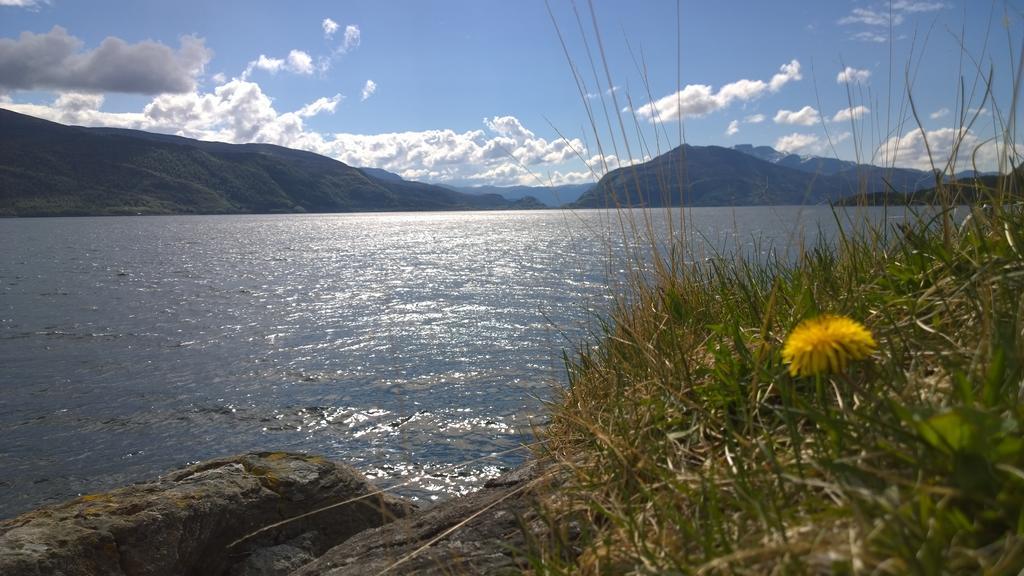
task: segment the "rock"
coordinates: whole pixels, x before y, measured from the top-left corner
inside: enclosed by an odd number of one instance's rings
[[[405,515],[412,507],[396,498],[378,494],[344,504],[262,533],[229,549],[230,543],[268,525],[329,505],[376,492],[363,476],[350,467],[312,456],[277,452],[264,452],[212,460],[168,474],[154,482],[136,485],[43,508],[0,522],[0,574],[10,576],[59,574],[63,576],[177,576],[232,573],[241,576],[285,573],[352,535]]]
[[[528,524],[536,533],[543,530],[536,518],[532,488],[545,473],[543,464],[532,462],[508,474],[488,482],[481,491],[446,501],[381,527],[365,531],[330,549],[317,559],[292,573],[291,576],[340,576],[378,574],[414,552],[414,556],[391,569],[389,573],[426,575],[457,574],[520,574],[530,566],[515,552],[526,548],[523,526]],[[453,528],[452,532],[420,552],[420,547]]]
[[[284,576],[305,564],[314,560],[314,552],[321,547],[317,545],[317,536],[312,533],[306,533],[286,543],[256,550],[243,562],[234,566],[228,576]]]

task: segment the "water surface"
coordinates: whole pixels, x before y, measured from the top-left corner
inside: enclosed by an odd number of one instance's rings
[[[605,310],[614,290],[608,280],[622,265],[608,254],[621,252],[616,215],[602,211],[542,211],[319,215],[78,218],[0,220],[0,500],[0,518],[40,505],[149,478],[192,461],[251,450],[309,451],[352,464],[385,485],[412,481],[401,493],[418,499],[434,499],[471,490],[524,458],[532,424],[544,421],[543,400],[565,382],[560,353],[586,335],[595,313]],[[748,252],[790,246],[836,227],[829,208],[692,209],[686,222],[703,245],[699,254],[738,247]],[[661,212],[652,228],[663,237],[668,227]],[[452,469],[453,464],[500,454]]]

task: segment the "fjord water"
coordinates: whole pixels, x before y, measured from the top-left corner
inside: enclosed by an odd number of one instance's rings
[[[528,456],[515,448],[531,441],[531,424],[544,423],[543,400],[565,381],[561,354],[588,335],[616,289],[608,277],[621,268],[621,229],[617,213],[604,211],[534,211],[310,215],[0,219],[0,503],[0,518],[32,507],[149,478],[189,462],[252,450],[307,451],[352,464],[384,486],[412,480],[400,493],[423,500],[466,492]],[[693,208],[687,220],[702,245],[694,254],[739,248],[749,256],[772,247],[784,251],[820,233],[834,234],[837,220],[829,207]],[[867,209],[870,219],[902,218],[902,213]],[[654,213],[656,233],[666,234],[666,214]],[[502,453],[451,469],[453,464]]]

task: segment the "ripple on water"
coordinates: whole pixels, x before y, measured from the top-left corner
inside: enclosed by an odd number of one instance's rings
[[[304,450],[351,463],[385,485],[403,485],[399,492],[426,500],[462,493],[521,461],[548,390],[563,383],[561,347],[589,333],[594,315],[603,311],[612,296],[607,270],[622,269],[607,257],[621,246],[611,233],[618,223],[608,212],[519,212],[44,219],[0,219],[0,278],[4,287],[0,308],[0,486],[0,518],[48,502],[147,478],[196,460],[250,450]],[[692,219],[717,248],[735,230],[762,229],[788,242],[795,218],[810,219],[807,231],[835,224],[830,210],[785,209],[707,209]]]

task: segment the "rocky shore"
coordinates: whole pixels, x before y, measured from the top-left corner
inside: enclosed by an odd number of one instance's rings
[[[535,462],[488,483],[483,490],[421,510],[409,501],[381,493],[353,468],[314,456],[280,452],[262,452],[212,460],[167,474],[156,480],[49,506],[0,522],[0,574],[7,576],[169,576],[202,575],[252,576],[382,574],[519,573],[525,565],[517,552],[524,548],[523,525],[534,522],[531,487],[541,470]]]

